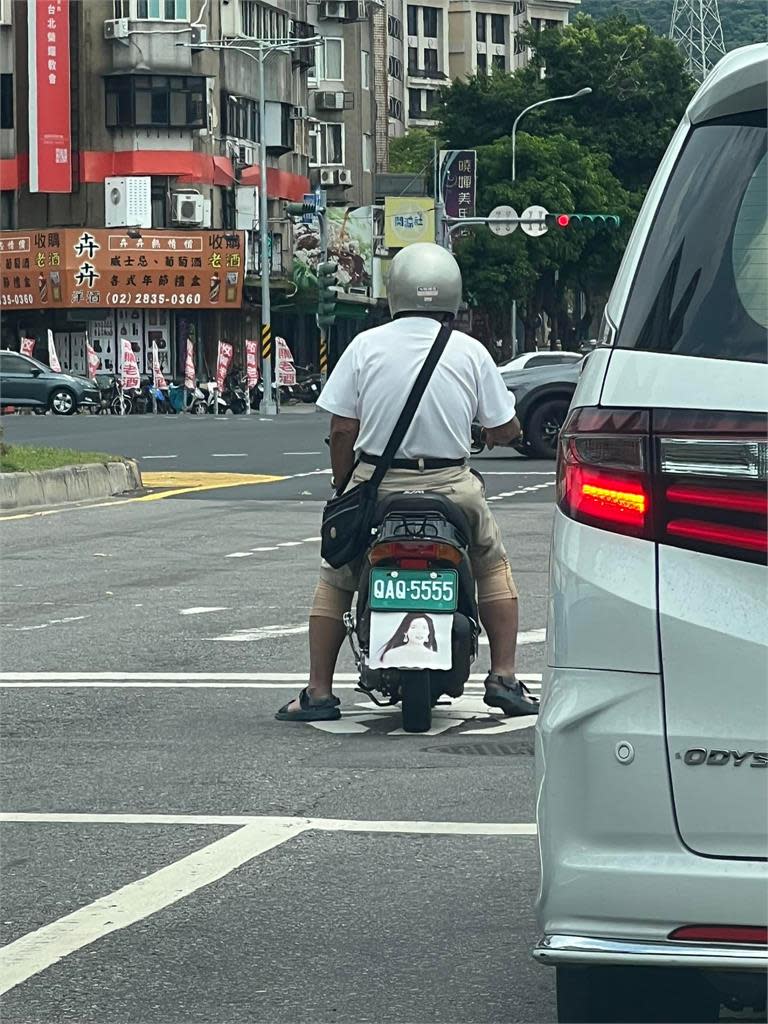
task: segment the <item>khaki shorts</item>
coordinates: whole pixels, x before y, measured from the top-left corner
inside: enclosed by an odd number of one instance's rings
[[[423,491],[440,493],[449,497],[466,514],[471,530],[470,557],[475,578],[482,576],[507,558],[498,525],[489,508],[482,482],[464,466],[435,470],[389,470],[379,488],[379,495],[403,491]],[[336,570],[322,562],[321,578],[330,585],[342,590],[354,592],[357,588],[361,565],[361,560]],[[372,475],[375,467],[361,463],[356,469],[349,486],[362,482]]]

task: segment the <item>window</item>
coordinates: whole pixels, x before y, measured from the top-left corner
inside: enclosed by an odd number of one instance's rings
[[[514,52],[516,55],[521,53],[526,50],[526,44],[523,37],[520,33],[514,33]]]
[[[408,47],[408,75],[416,75],[419,73],[418,60],[418,49],[415,47]]]
[[[398,39],[402,39],[402,25],[400,19],[389,14],[387,21],[388,27],[388,34],[392,37]]]
[[[390,56],[388,59],[388,74],[392,77],[398,80],[402,80],[402,63],[398,58]]]
[[[487,74],[487,55],[484,53],[478,53],[476,57],[477,65],[477,74]]]
[[[240,0],[242,35],[249,38],[268,39],[283,39],[288,37],[288,20],[286,14],[273,8],[265,6],[256,0]]]
[[[123,7],[127,6],[131,8],[131,17],[135,17],[141,20],[151,19],[156,20],[172,20],[189,21],[189,5],[188,0],[135,0],[135,15],[133,11],[134,3],[127,4],[123,1]]]
[[[388,104],[388,112],[390,116],[398,120],[402,121],[403,117],[403,109],[402,102],[398,99],[390,96]]]
[[[486,16],[482,13],[476,13],[476,40],[479,42],[487,42],[486,27]]]
[[[362,51],[361,56],[361,85],[363,90],[370,90],[370,55],[368,51]]]
[[[344,125],[335,123],[314,124],[309,136],[310,142],[310,166],[344,165]]]
[[[0,372],[10,374],[22,374],[31,375],[33,370],[37,365],[21,355],[3,351],[0,355]]]
[[[106,98],[106,127],[122,128],[144,127],[193,128],[206,126],[206,93],[205,78],[196,76],[121,76],[107,76],[105,80]]]
[[[370,134],[364,133],[362,139],[362,167],[364,172],[370,172],[372,169],[372,137]]]
[[[409,117],[415,119],[420,119],[425,117],[426,112],[423,101],[425,90],[417,89],[408,89],[409,105]]]
[[[491,17],[491,39],[494,44],[506,44],[505,23],[506,19],[503,15],[493,14]]]
[[[332,81],[344,81],[344,60],[343,39],[334,37],[326,37],[324,42],[316,47],[314,53],[314,67],[309,70],[309,77],[321,82]]]
[[[435,77],[439,74],[438,65],[438,50],[429,48],[424,50],[424,63],[426,75],[430,77]]]
[[[504,54],[494,54],[492,57],[492,65],[494,70],[502,71],[506,71],[506,60]]]
[[[407,7],[407,30],[409,36],[416,36],[418,33],[418,6],[409,4]]]
[[[422,8],[423,16],[423,35],[429,38],[436,38],[438,34],[438,8],[426,6]]]
[[[222,135],[255,142],[260,140],[258,113],[258,104],[256,100],[240,96],[222,93],[221,107]]]
[[[5,129],[12,129],[14,125],[13,79],[12,73],[4,73],[0,75],[0,128]]]
[[[161,229],[167,227],[167,183],[165,179],[161,180],[153,179],[151,185],[151,204],[152,226],[154,228]]]
[[[676,164],[655,214],[619,329],[617,347],[695,357],[766,362],[766,329],[768,325],[768,299],[764,271],[768,261],[768,213],[765,202],[768,179],[765,110],[698,126],[693,130]]]

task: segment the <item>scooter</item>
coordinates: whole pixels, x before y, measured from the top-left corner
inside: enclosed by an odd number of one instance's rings
[[[384,496],[378,505],[374,538],[361,571],[356,611],[345,616],[347,634],[359,672],[359,689],[381,707],[400,703],[404,732],[423,733],[431,729],[432,709],[443,695],[461,697],[478,647],[479,626],[475,583],[469,558],[470,527],[462,510],[445,496],[433,493],[397,493]]]

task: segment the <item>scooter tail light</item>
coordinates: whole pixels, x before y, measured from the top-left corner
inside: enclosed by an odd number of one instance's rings
[[[458,566],[462,561],[463,555],[459,549],[450,544],[438,542],[427,542],[416,540],[406,541],[389,541],[374,545],[369,554],[369,563],[374,565],[384,562],[395,561],[402,564],[403,568],[425,568],[427,564],[407,566],[403,563],[416,561],[426,563],[438,561],[445,562]]]

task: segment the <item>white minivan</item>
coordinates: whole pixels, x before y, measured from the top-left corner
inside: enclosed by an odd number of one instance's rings
[[[538,961],[556,966],[559,1021],[715,1021],[724,1007],[760,1014],[765,1009],[768,908],[768,581],[766,566],[768,455],[768,172],[766,140],[768,45],[735,50],[723,59],[694,97],[650,188],[608,302],[599,347],[588,357],[559,441],[557,506],[552,544],[547,663],[537,734],[537,808],[541,861]]]

